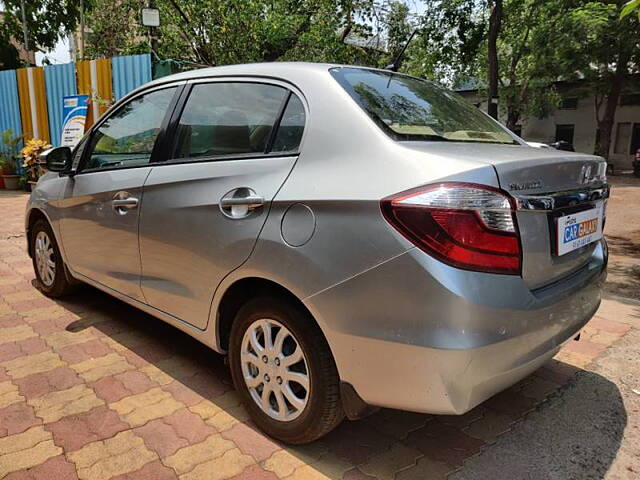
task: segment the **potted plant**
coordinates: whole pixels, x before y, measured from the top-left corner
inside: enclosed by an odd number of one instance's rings
[[[2,167],[0,172],[6,189],[13,190],[17,190],[19,187],[19,182],[20,176],[17,172],[17,162],[18,144],[22,137],[14,136],[12,129],[8,129],[2,132],[1,146],[0,154]]]
[[[20,188],[19,182],[20,180],[20,176],[17,172],[17,166],[15,160],[16,159],[4,157],[2,161],[2,176],[6,190],[16,190]]]
[[[39,157],[42,152],[52,147],[45,141],[37,139],[30,139],[22,150],[21,153],[23,160],[23,168],[25,169],[26,181],[25,186],[29,192],[34,185],[35,185],[40,177],[44,173],[44,169],[39,165]]]

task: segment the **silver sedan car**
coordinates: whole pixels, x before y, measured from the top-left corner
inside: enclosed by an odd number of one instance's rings
[[[40,290],[53,298],[67,294],[78,281],[90,284],[180,329],[228,357],[234,383],[255,423],[271,436],[293,445],[313,441],[330,431],[346,417],[356,420],[380,406],[436,414],[461,414],[536,370],[577,334],[598,308],[608,258],[603,232],[608,192],[605,161],[600,157],[533,148],[455,94],[432,83],[389,71],[347,66],[297,63],[276,63],[219,67],[177,74],[147,84],[120,100],[96,123],[73,150],[62,146],[42,154],[49,171],[34,189],[25,215],[28,244]]]

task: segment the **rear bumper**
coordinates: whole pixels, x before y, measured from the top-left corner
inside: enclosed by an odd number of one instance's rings
[[[593,315],[599,306],[601,288],[606,276],[606,247],[603,241],[595,250],[590,262],[578,272],[544,289],[530,291],[520,277],[463,271],[446,266],[417,249],[413,249],[379,266],[309,298],[305,302],[320,323],[332,349],[342,381],[349,383],[366,403],[377,406],[429,413],[461,414],[531,373],[555,354],[564,342],[574,337]]]

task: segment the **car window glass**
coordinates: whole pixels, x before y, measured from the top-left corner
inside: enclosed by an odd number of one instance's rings
[[[177,131],[177,142],[174,158],[192,158],[264,152],[273,126],[276,121],[287,92],[284,88],[272,85],[248,83],[233,83],[215,83],[195,85],[184,108]]]
[[[130,167],[144,165],[149,163],[154,145],[163,120],[176,89],[176,87],[156,91],[137,97],[119,109],[104,122],[94,133],[91,138],[90,151],[85,169],[115,168]]]
[[[424,141],[443,141],[518,144],[505,128],[458,95],[434,83],[389,71],[371,70],[353,67],[339,67],[331,70],[331,74],[358,104],[388,135],[397,140]]]
[[[282,117],[273,146],[271,151],[276,152],[292,152],[298,150],[304,129],[305,121],[305,113],[303,104],[297,95],[292,94]]]

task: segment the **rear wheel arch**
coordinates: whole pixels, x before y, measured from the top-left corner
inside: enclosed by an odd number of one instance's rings
[[[259,277],[246,277],[235,281],[229,286],[224,293],[217,307],[217,326],[216,324],[217,341],[219,348],[224,351],[228,350],[231,328],[236,315],[242,306],[251,300],[263,296],[272,296],[293,304],[306,311],[324,336],[324,333],[314,316],[299,298],[287,288],[274,281]]]

